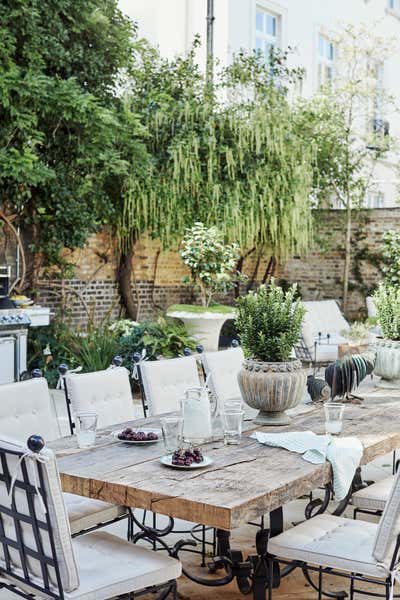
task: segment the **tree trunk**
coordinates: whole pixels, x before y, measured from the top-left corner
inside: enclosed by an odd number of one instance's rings
[[[351,261],[351,239],[352,217],[352,212],[350,199],[348,199],[346,209],[346,222],[345,245],[345,260],[343,282],[343,311],[345,315],[348,307],[348,300],[349,284]]]
[[[126,311],[127,316],[133,320],[137,320],[138,314],[138,302],[135,302],[132,292],[132,278],[133,270],[132,265],[134,253],[134,242],[132,242],[128,252],[121,253],[118,274],[119,289],[122,303]]]

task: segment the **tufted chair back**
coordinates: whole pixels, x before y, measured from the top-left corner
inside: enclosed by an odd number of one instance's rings
[[[118,367],[96,372],[81,374],[67,374],[65,380],[74,416],[79,412],[95,412],[98,416],[98,427],[105,427],[135,419],[133,403],[128,370],[123,367]]]
[[[0,385],[0,433],[23,441],[34,431],[45,439],[50,440],[58,439],[61,435],[58,422],[53,404],[45,378],[37,378],[24,381]]]
[[[145,361],[140,364],[140,371],[142,383],[150,416],[156,415],[168,412],[180,411],[181,407],[180,402],[183,397],[186,390],[191,387],[199,387],[201,384],[198,372],[197,361],[193,356],[153,361]]]
[[[0,546],[0,566],[3,581],[9,579],[12,583],[21,582],[25,590],[35,593],[35,597],[60,597],[63,591],[71,592],[79,586],[79,579],[72,546],[70,527],[62,493],[57,466],[53,452],[43,447],[43,440],[34,436],[39,444],[34,452],[22,443],[12,439],[0,436],[0,518],[2,534],[2,542]],[[35,438],[28,439],[28,444]],[[45,595],[44,590],[51,593]]]
[[[384,511],[380,521],[375,540],[373,551],[373,557],[380,563],[382,563],[389,568],[393,557],[394,548],[397,538],[400,534],[400,468],[396,476],[388,499],[386,503]]]
[[[209,376],[208,382],[208,386],[221,406],[226,401],[232,399],[241,399],[241,394],[237,377],[244,360],[244,353],[240,346],[235,348],[214,352],[206,352],[201,355],[201,358],[206,376]]]

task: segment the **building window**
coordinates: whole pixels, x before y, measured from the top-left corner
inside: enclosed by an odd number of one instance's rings
[[[365,204],[366,208],[373,209],[383,208],[384,206],[384,194],[381,192],[374,191],[376,192],[372,192],[368,193]]]
[[[334,68],[335,52],[333,43],[325,36],[319,33],[318,40],[318,87],[327,86],[331,87],[332,85],[334,74]]]
[[[255,49],[264,57],[266,62],[270,60],[271,51],[275,48],[279,47],[280,35],[280,23],[279,16],[257,6],[256,11],[256,30]]]
[[[400,11],[400,0],[387,0],[387,8],[393,11]]]

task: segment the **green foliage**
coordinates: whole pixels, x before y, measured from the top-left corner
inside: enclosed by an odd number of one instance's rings
[[[200,293],[201,302],[204,307],[208,307],[216,293],[226,293],[236,285],[237,280],[234,268],[240,256],[240,249],[237,243],[225,244],[223,234],[216,226],[207,228],[203,223],[197,222],[187,230],[181,244],[180,254],[183,264],[190,269],[191,281],[185,278],[185,283],[191,283]]]
[[[143,321],[133,328],[130,334],[120,338],[118,345],[118,352],[124,359],[125,364],[131,364],[133,353],[137,352],[141,353],[144,348],[146,351],[146,355],[150,360],[155,360],[160,356],[167,358],[172,358],[181,355],[186,347],[194,350],[196,345],[196,341],[190,337],[184,325],[173,319],[160,317],[155,321]]]
[[[256,246],[279,256],[304,252],[309,245],[311,215],[309,202],[312,150],[308,141],[304,143],[301,133],[296,130],[291,107],[284,93],[283,81],[288,76],[283,66],[276,70],[276,79],[271,78],[271,65],[266,65],[253,54],[238,56],[231,67],[216,74],[214,85],[211,90],[194,60],[194,51],[186,58],[178,58],[173,61],[163,60],[155,50],[143,49],[125,99],[130,111],[140,116],[141,123],[148,132],[146,146],[152,161],[132,182],[124,197],[124,207],[118,227],[122,250],[127,251],[133,241],[145,232],[168,245],[174,244],[195,221],[222,228],[228,242],[236,242],[243,248]],[[284,64],[284,57],[271,56],[272,65]]]
[[[18,215],[18,223],[23,226],[31,251],[43,253],[44,265],[58,264],[64,271],[69,269],[59,252],[64,247],[73,248],[83,245],[89,233],[115,218],[124,180],[133,169],[128,164],[141,155],[141,149],[135,137],[137,125],[132,115],[125,112],[115,93],[122,70],[129,69],[132,59],[134,28],[118,9],[117,0],[56,0],[49,2],[38,0],[4,0],[0,6],[0,136],[3,142],[0,151],[0,208]]]
[[[234,309],[230,306],[218,304],[213,304],[206,307],[197,305],[181,304],[175,304],[168,307],[168,312],[189,312],[196,313],[200,314],[205,312],[222,313],[231,313]]]
[[[400,231],[394,230],[387,230],[383,236],[384,245],[383,248],[383,255],[386,265],[384,268],[385,280],[389,285],[400,287]]]
[[[68,347],[67,342],[69,338],[69,328],[58,317],[51,321],[50,325],[46,327],[32,328],[28,329],[28,370],[30,371],[36,368],[40,368],[50,387],[54,388],[58,380],[58,366],[62,363],[67,363],[69,367],[74,368],[78,365]]]
[[[74,362],[81,366],[83,372],[92,372],[107,369],[112,362],[112,360],[118,353],[119,346],[117,336],[110,332],[108,324],[101,324],[91,328],[87,331],[83,332],[70,330],[65,348],[65,350],[70,352]]]
[[[341,331],[341,335],[350,341],[356,344],[359,344],[363,343],[368,342],[370,333],[370,328],[369,324],[357,321],[351,324],[350,329]]]
[[[378,321],[382,330],[384,337],[387,339],[396,341],[400,339],[400,287],[391,285],[388,283],[380,283],[373,297],[377,312]]]
[[[277,362],[289,360],[292,351],[300,337],[302,319],[305,313],[305,309],[300,299],[295,300],[296,294],[296,285],[291,286],[289,290],[285,292],[272,281],[269,286],[261,285],[258,292],[251,291],[245,296],[238,299],[238,316],[236,320],[236,325],[245,353],[249,356],[261,361],[272,362]]]

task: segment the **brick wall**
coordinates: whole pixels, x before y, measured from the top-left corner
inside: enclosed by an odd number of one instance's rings
[[[107,231],[90,238],[84,249],[65,255],[76,265],[74,279],[62,281],[56,280],[40,282],[39,302],[57,311],[62,305],[76,324],[85,324],[89,312],[94,311],[97,321],[110,314],[114,318],[119,315],[120,309],[116,279],[117,265],[117,254],[113,236]],[[322,211],[316,214],[314,231],[316,244],[307,257],[295,257],[276,267],[276,277],[291,282],[297,281],[304,299],[341,299],[344,263],[343,242],[343,211]],[[182,284],[182,277],[187,273],[176,250],[162,251],[158,242],[148,239],[137,242],[135,249],[132,288],[138,302],[140,319],[150,316],[172,304],[180,302],[186,303],[195,301],[190,289]],[[400,208],[365,211],[353,226],[353,253],[360,258],[353,264],[358,266],[359,276],[352,274],[349,313],[349,317],[356,318],[365,308],[365,295],[367,288],[373,287],[379,278],[379,272],[374,264],[380,252],[382,233],[389,228],[400,228]],[[257,262],[257,256],[253,253],[244,261],[243,270],[250,277],[256,269],[256,280],[261,281],[270,257],[264,257]],[[231,293],[224,301],[229,304],[234,300]]]

